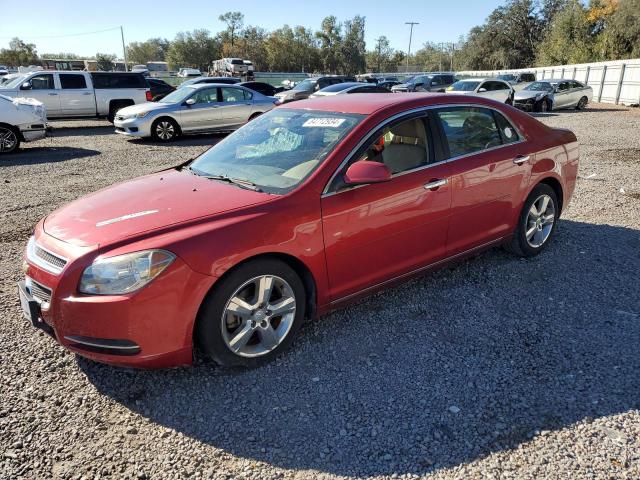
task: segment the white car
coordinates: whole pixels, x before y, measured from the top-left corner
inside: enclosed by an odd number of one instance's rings
[[[0,77],[4,76],[8,74],[9,74],[9,72],[8,67],[4,66],[5,65],[0,65]]]
[[[178,77],[184,77],[182,78],[191,77],[199,77],[203,75],[199,69],[187,68],[181,68],[177,74]]]
[[[47,120],[45,107],[42,103],[34,99],[28,98],[11,98],[4,95],[0,95],[0,154],[10,153],[16,151],[19,147],[22,141],[28,142],[40,139],[46,136]]]
[[[506,81],[495,78],[481,79],[483,78],[470,78],[463,80],[459,80],[447,88],[445,92],[448,93],[472,95],[488,98],[501,102],[509,104],[513,104],[513,100],[515,92],[512,86]]]

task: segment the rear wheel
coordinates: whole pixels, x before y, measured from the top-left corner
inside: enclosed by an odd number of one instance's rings
[[[6,154],[11,153],[17,151],[20,145],[20,137],[16,129],[6,126],[0,126],[0,154]]]
[[[249,122],[255,119],[261,115],[263,113],[259,112],[257,113],[255,113],[250,116],[248,120]]]
[[[169,118],[161,118],[155,121],[154,121],[151,128],[151,132],[153,139],[163,142],[168,142],[174,140],[178,136],[179,132],[179,128],[177,124],[173,119]]]
[[[581,110],[585,108],[588,102],[588,101],[587,97],[582,97],[579,101],[575,108],[577,109],[575,110]]]
[[[519,218],[517,227],[509,244],[506,245],[507,250],[519,256],[530,257],[538,254],[547,246],[554,232],[559,214],[558,201],[555,191],[549,186],[545,184],[539,184],[533,190],[525,202]]]
[[[254,367],[269,361],[277,356],[291,344],[304,319],[305,311],[305,290],[301,280],[293,269],[280,261],[268,259],[250,262],[240,266],[230,274],[212,291],[203,304],[198,316],[196,338],[201,350],[219,364],[228,367],[235,366]]]

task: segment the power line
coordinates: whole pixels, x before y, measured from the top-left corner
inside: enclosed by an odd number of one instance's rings
[[[38,39],[57,38],[72,37],[89,35],[111,31],[118,30],[122,27],[114,27],[95,31],[78,33],[55,35],[33,36],[28,36],[20,35],[19,38],[22,39]],[[0,36],[0,39],[12,39],[18,37],[15,35],[13,36]]]

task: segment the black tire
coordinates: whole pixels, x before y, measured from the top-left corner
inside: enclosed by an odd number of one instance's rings
[[[9,126],[4,126],[0,125],[0,154],[8,154],[16,152],[19,149],[21,141],[21,136],[19,132],[16,128]]]
[[[575,108],[577,110],[583,110],[586,106],[588,102],[588,98],[585,96],[581,98]]]
[[[151,127],[152,138],[157,141],[162,142],[169,142],[175,140],[180,134],[180,130],[178,124],[172,118],[164,117],[154,121]]]
[[[248,122],[250,122],[255,119],[261,115],[262,115],[262,112],[258,112],[253,114],[249,117]]]
[[[551,107],[550,102],[546,99],[542,99],[536,106],[536,111],[544,113],[551,111]]]
[[[303,322],[305,315],[306,295],[303,283],[295,271],[285,263],[274,259],[265,259],[247,262],[231,272],[209,293],[199,311],[196,325],[195,340],[200,352],[224,367],[240,367],[253,368],[271,361],[290,346]],[[223,319],[227,305],[233,296],[238,294],[238,289],[255,278],[265,275],[275,277],[285,281],[290,287],[295,299],[295,309],[291,325],[277,346],[271,350],[258,356],[249,357],[233,352],[224,337],[223,330],[228,328],[227,318]],[[248,344],[261,341],[259,336],[250,338]],[[242,322],[230,335],[235,335],[242,327]],[[268,322],[279,320],[275,317]],[[260,333],[256,326],[256,336]],[[268,304],[263,308],[268,308]]]
[[[549,185],[543,184],[538,184],[532,191],[525,201],[519,217],[517,226],[510,241],[505,246],[506,250],[520,257],[531,257],[536,255],[546,248],[551,241],[557,225],[560,212],[558,200],[555,192]],[[534,203],[541,197],[545,195],[549,197],[553,208],[553,222],[547,237],[540,246],[533,246],[527,239],[527,231],[530,226],[529,213]]]

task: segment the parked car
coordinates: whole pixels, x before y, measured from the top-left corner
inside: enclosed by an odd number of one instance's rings
[[[7,76],[5,75],[9,74],[9,70],[7,66],[3,65],[0,65],[0,77]]]
[[[145,65],[134,65],[131,70],[131,72],[135,73],[139,73],[146,77],[148,77],[150,74],[148,67]]]
[[[324,76],[320,77],[308,78],[296,84],[292,89],[277,93],[275,96],[281,103],[287,103],[293,101],[309,98],[311,94],[324,88],[331,85],[347,82],[354,82],[356,81],[355,77],[349,76]]]
[[[537,80],[534,72],[519,72],[518,73],[497,75],[497,78],[508,82],[513,85],[523,83],[533,82]]]
[[[392,87],[399,84],[402,83],[396,80],[385,80],[387,81],[378,82],[377,85],[382,88],[386,89],[387,91],[391,91]]]
[[[391,92],[443,92],[456,81],[455,77],[453,73],[429,73],[431,74],[418,75],[411,77],[400,84],[396,85],[391,88]]]
[[[18,75],[7,83],[0,86],[0,94],[12,97],[27,97],[34,98],[44,104],[48,118],[106,117],[112,122],[116,112],[121,108],[153,100],[146,78],[139,73],[109,72],[53,71],[37,71]]]
[[[180,87],[198,84],[206,83],[229,84],[236,84],[241,82],[240,78],[230,77],[214,77],[200,76],[180,83]]]
[[[178,71],[177,76],[180,77],[199,77],[203,75],[199,69],[189,68],[182,68]]]
[[[9,73],[5,75],[0,77],[0,87],[1,89],[3,85],[7,84],[14,79],[20,76],[24,75],[25,74],[17,73]]]
[[[278,92],[283,90],[264,82],[257,82],[251,81],[249,82],[243,82],[238,84],[241,85],[252,90],[262,94],[266,96],[275,96]]]
[[[359,82],[346,82],[342,83],[331,85],[311,94],[309,98],[313,98],[343,94],[366,93],[388,93],[390,92],[386,89],[374,84]]]
[[[520,91],[516,92],[514,99],[514,106],[527,111],[545,112],[558,109],[569,108],[582,109],[593,99],[593,91],[591,87],[575,80],[561,79],[548,79],[550,80],[537,81],[530,84]]]
[[[190,162],[98,191],[54,211],[38,223],[26,249],[25,278],[18,286],[24,316],[69,350],[101,362],[150,368],[192,364],[195,348],[224,366],[254,366],[274,358],[290,345],[305,319],[318,316],[391,285],[495,245],[504,245],[517,256],[532,257],[543,251],[552,239],[562,211],[568,205],[576,184],[579,150],[574,133],[546,126],[528,114],[480,97],[445,95],[351,95],[302,101],[278,107],[247,124]]]
[[[147,81],[149,85],[152,97],[152,101],[156,101],[160,100],[170,93],[176,90],[176,87],[173,86],[162,80],[154,78],[148,78]]]
[[[0,154],[6,154],[14,152],[20,147],[21,142],[28,142],[40,139],[46,137],[47,120],[45,108],[42,103],[34,99],[20,98],[12,98],[4,95],[0,95]]]
[[[275,104],[275,100],[241,86],[221,84],[198,84],[180,88],[156,102],[128,107],[118,111],[114,122],[116,133],[136,137],[151,137],[158,141],[170,141],[183,134],[234,130],[251,120],[273,108]]]
[[[504,103],[513,104],[513,101],[515,92],[511,85],[506,81],[495,78],[482,79],[470,78],[471,79],[460,80],[447,88],[445,93],[452,94],[462,94],[486,97]]]

